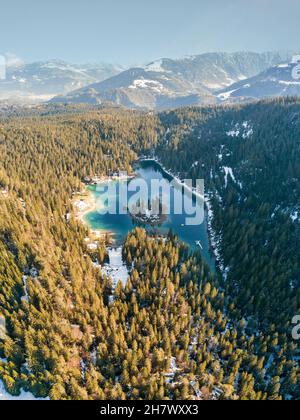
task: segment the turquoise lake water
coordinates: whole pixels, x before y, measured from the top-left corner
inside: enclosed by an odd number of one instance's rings
[[[161,226],[142,226],[151,232],[163,235],[167,235],[171,229],[180,239],[194,249],[197,247],[212,270],[215,266],[214,260],[210,252],[209,239],[207,227],[207,216],[205,211],[204,216],[204,221],[202,224],[195,226],[186,225],[186,218],[191,217],[184,212],[181,214],[175,214],[174,209],[174,199],[171,198],[171,212],[163,222]],[[117,214],[101,214],[97,211],[93,211],[85,216],[85,221],[91,229],[109,231],[113,233],[116,245],[121,245],[129,232],[137,225],[129,214],[121,214],[117,210]],[[149,186],[152,179],[172,181],[172,179],[155,161],[143,161],[136,165],[135,172],[137,178],[142,177]],[[129,181],[112,181],[115,185],[117,190],[115,196],[117,208],[125,208],[126,204],[121,202],[119,191],[121,182],[131,182]],[[103,193],[97,191],[96,186],[89,187],[96,198],[99,207],[103,205]],[[204,208],[202,199],[193,197],[193,203],[202,209]],[[128,193],[128,199],[134,194]],[[198,244],[201,243],[201,248]]]

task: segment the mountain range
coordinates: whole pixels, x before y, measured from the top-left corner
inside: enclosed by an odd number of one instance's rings
[[[237,83],[245,84],[248,79],[255,77],[273,67],[292,60],[293,54],[285,52],[263,53],[241,52],[237,53],[208,53],[177,60],[163,59],[153,62],[145,66],[130,69],[99,83],[96,83],[55,98],[51,102],[106,104],[114,104],[136,109],[155,109],[159,110],[184,106],[220,102],[229,96],[226,89]]]
[[[295,65],[293,52],[272,52],[264,53],[238,52],[236,53],[209,53],[177,59],[161,59],[143,66],[126,69],[120,66],[109,64],[71,64],[64,61],[55,60],[43,62],[27,63],[16,61],[8,66],[5,80],[0,80],[0,103],[35,103],[49,101],[53,103],[79,103],[123,106],[134,109],[147,110],[161,110],[185,106],[226,102],[237,102],[271,96],[299,95],[300,91],[300,82],[292,76],[292,72]]]
[[[24,102],[28,103],[49,100],[57,95],[66,94],[73,90],[78,89],[90,84],[104,80],[124,70],[124,68],[110,64],[89,64],[81,65],[71,64],[64,61],[56,60],[43,62],[25,63],[19,60],[15,60],[12,62],[8,62],[5,80],[0,80],[0,100],[5,100],[14,103]]]

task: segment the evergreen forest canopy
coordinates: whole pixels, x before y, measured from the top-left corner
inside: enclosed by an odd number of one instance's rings
[[[58,399],[300,399],[299,344],[291,339],[291,318],[300,311],[299,250],[299,222],[293,217],[299,209],[299,157],[300,102],[295,99],[280,100],[227,108],[189,108],[155,115],[117,109],[77,110],[73,107],[71,112],[41,112],[4,118],[0,125],[0,319],[5,320],[6,334],[0,338],[0,376],[9,392],[17,396],[22,388],[39,397]],[[122,170],[130,172],[133,162],[142,154],[156,155],[167,167],[183,176],[204,179],[214,214],[212,226],[218,239],[219,269],[216,276],[210,273],[199,252],[193,253],[172,234],[165,240],[147,235],[143,229],[136,229],[129,234],[123,248],[123,257],[130,268],[130,277],[124,289],[120,283],[113,293],[111,280],[102,275],[97,265],[106,259],[105,243],[94,253],[86,245],[87,228],[75,219],[64,217],[71,212],[72,194],[81,189],[84,178]]]

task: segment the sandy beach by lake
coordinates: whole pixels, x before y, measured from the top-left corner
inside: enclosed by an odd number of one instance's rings
[[[84,219],[87,214],[91,212],[96,211],[97,207],[97,204],[96,199],[92,192],[85,187],[85,191],[82,192],[75,196],[72,203],[75,210],[75,216],[76,220],[79,220],[85,224],[86,224],[85,220]]]
[[[95,196],[92,191],[85,186],[83,191],[75,194],[72,200],[72,204],[73,206],[75,219],[79,221],[90,228],[91,238],[93,240],[101,239],[105,239],[109,238],[110,241],[113,241],[114,232],[102,229],[91,229],[86,220],[85,219],[86,215],[92,212],[96,212],[98,203]]]

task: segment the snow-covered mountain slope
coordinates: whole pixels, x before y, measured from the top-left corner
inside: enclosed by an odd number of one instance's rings
[[[183,105],[198,104],[208,102],[214,102],[215,98],[208,89],[200,85],[197,86],[185,79],[169,71],[158,70],[159,67],[154,68],[150,66],[145,68],[137,68],[131,69],[100,83],[94,84],[61,97],[54,98],[52,102],[66,102],[68,103],[85,102],[97,104],[106,103],[112,103],[132,108],[149,109],[161,109],[170,108]]]
[[[288,52],[261,53],[243,52],[235,53],[208,53],[176,60],[167,59],[163,59],[146,66],[145,69],[171,72],[183,78],[196,86],[201,85],[213,91],[229,86],[236,82],[252,77],[273,66],[292,59],[292,54]]]
[[[138,109],[162,109],[207,103],[214,103],[218,101],[215,92],[234,83],[256,75],[273,65],[281,63],[292,55],[288,53],[267,53],[261,54],[240,52],[242,53],[209,53],[177,60],[165,59],[155,61],[143,67],[135,68],[125,71],[103,82],[94,84],[59,97],[54,98],[53,102],[60,102],[73,103],[86,102],[95,104],[110,103]]]
[[[290,63],[277,65],[267,70],[252,78],[234,84],[227,89],[220,91],[217,97],[222,100],[233,101],[238,101],[253,98],[263,98],[277,96],[296,96],[300,95],[300,73],[298,73],[298,68],[300,71],[300,65],[296,62],[292,62]]]
[[[83,87],[92,83],[99,82],[116,74],[123,70],[122,68],[108,64],[98,64],[76,65],[57,60],[43,62],[37,62],[28,64],[17,61],[15,62],[8,62],[5,80],[0,80],[0,100],[9,100],[15,102],[34,102],[47,100],[59,94],[65,94],[73,90]]]

